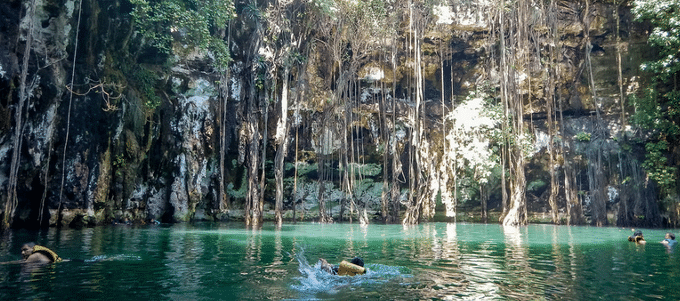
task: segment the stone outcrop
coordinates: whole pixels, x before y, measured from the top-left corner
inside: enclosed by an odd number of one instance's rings
[[[171,222],[240,218],[245,196],[247,167],[244,161],[244,107],[250,75],[247,60],[261,51],[249,45],[252,26],[242,15],[235,22],[241,26],[234,32],[233,55],[226,119],[229,149],[219,150],[220,73],[211,67],[211,56],[198,51],[169,56],[146,46],[135,30],[130,16],[132,5],[126,0],[71,1],[67,0],[38,0],[35,16],[24,16],[29,1],[10,0],[0,3],[0,193],[0,204],[7,201],[7,186],[13,134],[13,105],[16,100],[22,46],[30,17],[36,25],[29,69],[29,87],[18,187],[19,204],[14,226],[77,226],[99,224],[127,218],[140,221],[153,219]],[[566,159],[580,164],[579,178],[586,179],[586,149],[591,145],[575,138],[581,133],[593,133],[595,122],[607,125],[606,137],[593,137],[614,161],[620,146],[613,140],[626,130],[619,125],[621,109],[616,62],[616,47],[622,50],[625,92],[634,93],[640,77],[636,68],[645,57],[645,34],[632,20],[628,7],[619,7],[621,41],[616,41],[614,7],[609,1],[591,1],[592,22],[583,25],[582,1],[558,1],[561,51],[559,97],[564,100],[564,135],[559,136],[570,151]],[[492,85],[500,79],[489,67],[493,43],[489,43],[488,8],[492,1],[463,1],[445,9],[452,14],[424,34],[423,61],[425,83],[424,132],[428,134],[421,150],[432,164],[426,167],[427,174],[437,175],[442,151],[441,119],[453,105],[449,95],[441,102],[442,82],[446,83],[445,94],[462,98],[486,81]],[[345,198],[339,183],[338,155],[342,150],[343,132],[338,123],[322,124],[322,93],[290,105],[294,127],[288,135],[299,134],[297,193],[293,195],[295,143],[287,154],[285,207],[288,211],[297,200],[297,218],[313,219],[318,188],[318,155],[324,153],[331,165],[326,196],[332,215],[337,215]],[[403,54],[395,78],[387,67],[365,62],[358,71],[363,96],[354,110],[362,119],[353,121],[361,140],[363,161],[357,172],[361,179],[355,195],[357,205],[371,213],[379,212],[382,182],[382,158],[378,102],[383,91],[370,83],[381,77],[387,83],[397,82],[396,112],[395,134],[397,155],[406,167],[407,131],[415,126],[407,121],[412,100],[399,98],[406,89],[410,63]],[[535,197],[530,202],[531,211],[546,212],[544,191],[547,180],[545,150],[544,71],[532,70],[525,74],[527,85],[526,119],[535,138],[535,149],[527,182],[536,184],[527,192]],[[273,150],[277,111],[270,108],[266,134],[267,143],[265,167],[265,213],[273,206]],[[321,82],[333,63],[321,50],[310,54],[309,83]],[[228,211],[219,206],[219,151],[227,152],[227,189],[231,205]],[[585,75],[585,48],[588,41],[593,45],[591,56],[596,93],[592,93]],[[498,208],[501,196],[492,192],[490,209]],[[446,48],[443,79],[438,50]],[[432,183],[432,211],[436,202],[437,186]],[[546,11],[535,7],[536,18],[546,17]],[[615,210],[618,199],[612,196],[609,210]],[[606,118],[594,120],[596,109]],[[583,184],[577,189],[586,192],[592,189]],[[535,43],[550,43],[538,37]]]

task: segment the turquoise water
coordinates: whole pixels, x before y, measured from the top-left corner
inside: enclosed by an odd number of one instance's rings
[[[164,226],[112,226],[82,229],[51,229],[38,232],[18,230],[5,235],[0,243],[0,261],[19,260],[20,245],[30,240],[49,247],[63,257],[77,260],[32,269],[18,264],[0,264],[0,300],[317,300],[629,300],[680,299],[677,285],[680,281],[680,251],[669,250],[660,244],[666,230],[643,230],[648,242],[644,247],[626,241],[632,229],[535,225],[519,228],[504,228],[500,225],[432,223],[411,227],[397,225],[317,224],[308,223],[282,226],[279,230],[273,225],[266,225],[258,230],[247,229],[239,223]],[[316,263],[320,257],[334,263],[356,256],[363,257],[369,272],[365,275],[353,277],[333,276],[320,271]]]

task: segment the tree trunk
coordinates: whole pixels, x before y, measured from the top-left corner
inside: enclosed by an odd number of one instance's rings
[[[506,2],[501,0],[501,15],[500,19],[501,25],[501,62],[500,67],[503,78],[501,91],[505,91],[505,100],[509,107],[512,107],[512,135],[516,138],[516,142],[511,145],[509,163],[512,177],[511,184],[510,206],[507,214],[502,221],[504,226],[518,226],[527,224],[526,207],[526,195],[525,160],[521,136],[524,134],[523,107],[523,98],[517,91],[519,83],[516,82],[515,66],[519,64],[527,67],[524,57],[528,51],[526,43],[528,39],[525,29],[529,25],[526,16],[526,1],[520,1],[516,2],[510,18],[506,18],[511,26],[508,27],[509,45],[511,49],[505,50],[505,32],[504,28],[505,18],[502,12]]]
[[[606,187],[604,174],[602,169],[604,168],[602,161],[602,150],[597,146],[589,146],[590,149],[587,151],[588,165],[588,176],[590,192],[592,219],[592,225],[601,226],[607,225],[607,219],[605,186]],[[591,145],[597,143],[599,142],[591,142]]]
[[[282,213],[283,207],[283,193],[284,185],[283,181],[284,159],[288,150],[289,139],[287,134],[290,128],[287,117],[288,111],[288,84],[289,68],[286,64],[284,68],[282,89],[281,96],[281,116],[277,126],[276,143],[278,146],[275,161],[276,196],[275,205],[275,217],[277,225],[281,225],[283,221]]]
[[[228,129],[227,122],[227,106],[229,95],[229,90],[228,83],[231,76],[229,68],[224,71],[225,72],[220,79],[220,157],[219,193],[218,208],[219,212],[226,212],[229,208],[229,200],[226,191],[225,183],[227,175],[227,171],[225,167],[226,156],[228,149],[227,133]],[[230,19],[227,31],[227,45],[231,45],[231,28],[232,22]]]
[[[420,109],[423,95],[422,80],[421,51],[420,47],[421,43],[419,35],[420,26],[412,24],[415,17],[420,17],[415,15],[412,8],[410,8],[411,15],[410,22],[411,31],[413,35],[412,39],[414,60],[414,71],[415,91],[414,95],[415,101],[415,106],[411,115],[413,126],[411,133],[411,142],[409,154],[410,158],[409,162],[410,193],[410,197],[404,218],[401,224],[408,225],[419,224],[423,200],[420,187],[421,176],[419,151],[421,132]]]
[[[520,153],[518,157],[516,153],[516,157],[515,162],[512,162],[514,171],[513,175],[514,177],[512,184],[512,193],[510,197],[510,207],[508,212],[503,221],[503,226],[519,226],[527,224],[527,218],[525,210],[526,206],[526,199],[525,195],[526,187],[526,181],[524,171],[524,157],[521,153],[521,148],[519,151]]]
[[[397,223],[399,219],[400,200],[401,196],[398,178],[402,174],[402,167],[399,155],[401,152],[397,152],[396,125],[396,81],[392,81],[392,96],[391,108],[392,114],[391,123],[390,140],[391,170],[390,192],[387,217],[386,218],[386,223]],[[391,59],[392,67],[392,75],[394,79],[396,77],[397,61],[396,36],[392,36],[392,43]]]
[[[381,141],[384,146],[383,149],[383,168],[381,198],[381,215],[383,223],[387,223],[388,217],[389,199],[390,189],[388,179],[389,175],[388,170],[388,165],[389,147],[390,143],[389,139],[387,122],[385,98],[386,98],[385,87],[384,83],[381,81],[381,97],[379,103],[380,128],[381,132]]]
[[[228,196],[226,193],[225,180],[226,182],[226,170],[225,165],[228,141],[227,140],[227,123],[226,119],[227,115],[228,90],[227,83],[230,77],[228,72],[221,77],[220,82],[220,118],[220,142],[219,140],[220,148],[219,147],[220,155],[220,161],[219,166],[220,170],[219,179],[219,192],[217,209],[221,212],[226,212],[229,208],[229,203]]]
[[[319,223],[332,223],[332,217],[328,216],[326,206],[325,193],[326,171],[326,155],[322,154],[320,157],[318,170],[319,174],[318,187],[318,197],[319,219]],[[324,146],[322,151],[325,152]]]
[[[567,225],[579,225],[583,223],[583,212],[581,204],[576,187],[575,178],[576,180],[576,173],[574,169],[571,164],[565,162],[564,169],[564,175],[565,195],[567,211]]]
[[[245,215],[246,213],[245,221],[247,225],[257,226],[261,224],[262,218],[259,205],[260,195],[259,171],[260,161],[260,137],[259,124],[257,110],[258,108],[257,103],[259,99],[255,89],[255,77],[256,71],[253,71],[250,95],[248,102],[247,121],[245,125],[247,128],[248,161],[249,159],[248,172],[248,192],[246,202]]]
[[[585,54],[586,66],[588,69],[588,77],[593,100],[595,104],[596,119],[594,123],[594,132],[586,153],[588,160],[588,169],[589,187],[591,194],[591,200],[592,224],[598,226],[608,225],[606,204],[607,202],[605,191],[607,185],[603,171],[602,144],[598,139],[604,139],[604,132],[596,90],[592,68],[591,52],[592,48],[589,37],[590,19],[589,1],[587,0],[583,18],[585,49]]]
[[[292,198],[292,202],[293,220],[294,224],[296,221],[296,211],[297,193],[298,171],[298,162],[299,158],[298,154],[299,148],[299,130],[296,126],[295,147],[295,155],[294,180]]]
[[[266,159],[268,136],[268,127],[269,105],[270,99],[269,90],[265,83],[265,92],[264,99],[259,102],[260,104],[264,103],[264,114],[262,115],[263,123],[263,134],[261,138],[262,142],[261,158],[259,159],[261,164],[261,175],[259,187],[259,193],[256,205],[256,210],[254,210],[254,215],[258,221],[257,225],[261,225],[263,220],[264,210],[264,197],[266,186]],[[271,87],[276,87],[276,82],[271,84]],[[276,78],[276,75],[273,76]]]
[[[551,210],[552,223],[559,224],[559,210],[557,202],[557,196],[559,187],[557,180],[555,165],[555,150],[553,146],[554,134],[553,108],[554,100],[554,90],[555,84],[554,77],[554,72],[550,72],[553,73],[549,77],[549,82],[546,88],[547,102],[546,106],[547,112],[547,118],[548,140],[547,149],[549,156],[549,160],[550,190],[548,200]]]
[[[582,224],[583,218],[581,202],[578,197],[576,186],[576,175],[571,158],[567,158],[568,155],[564,147],[564,138],[560,142],[560,152],[562,156],[564,176],[564,188],[567,225],[575,225]],[[560,128],[560,133],[562,137],[565,137],[564,125],[565,125],[563,113],[562,98],[560,97],[558,101],[559,109],[558,107],[561,127]]]
[[[9,229],[13,221],[16,209],[18,205],[18,198],[16,189],[18,180],[18,175],[20,163],[20,154],[21,150],[23,122],[22,118],[24,103],[28,97],[26,91],[26,80],[28,72],[30,55],[33,37],[34,17],[36,5],[36,1],[33,0],[25,16],[29,21],[28,28],[23,56],[22,67],[20,78],[20,93],[18,102],[15,108],[15,126],[13,146],[12,157],[10,168],[8,191],[7,199],[5,205],[2,223],[0,229]]]
[[[260,101],[256,85],[259,69],[257,56],[260,50],[263,34],[262,24],[256,19],[255,30],[251,36],[252,40],[251,47],[248,53],[256,56],[246,58],[250,65],[249,91],[247,99],[247,106],[246,119],[244,123],[246,140],[248,164],[247,166],[248,176],[248,190],[245,202],[245,222],[247,226],[259,227],[262,222],[262,216],[259,205],[261,189],[259,181],[258,174],[260,164],[260,131],[259,127]],[[250,5],[258,6],[255,1],[251,1]],[[263,139],[266,139],[266,135]]]
[[[488,222],[488,201],[489,197],[487,189],[487,184],[479,184],[480,199],[482,210],[481,215],[483,224]]]
[[[259,154],[259,125],[254,112],[249,112],[249,116],[247,126],[249,129],[248,133],[249,157],[249,163],[248,170],[249,174],[248,181],[248,196],[246,202],[246,225],[258,226],[261,222],[261,214],[259,204],[260,196],[260,189],[258,177],[260,152]]]
[[[354,164],[354,143],[350,136],[352,132],[348,130],[352,123],[352,113],[353,109],[350,100],[344,102],[344,110],[345,112],[343,120],[343,142],[344,146],[341,151],[342,162],[343,168],[342,174],[343,192],[344,196],[342,201],[340,218],[342,221],[342,214],[344,214],[346,204],[349,203],[350,206],[349,221],[352,222],[352,215],[354,212],[353,190]],[[345,84],[344,75],[340,76],[338,87],[344,87],[348,90],[343,93],[349,99],[349,87]],[[337,99],[342,99],[343,92],[341,92]],[[341,75],[343,70],[338,70]]]
[[[499,71],[501,75],[500,96],[503,107],[503,111],[504,117],[502,125],[502,132],[508,135],[510,131],[510,127],[508,123],[510,119],[508,95],[508,77],[506,69],[506,51],[507,53],[505,35],[505,17],[504,13],[505,7],[505,1],[502,0],[500,6],[498,19],[500,24],[499,29],[500,50],[499,57]],[[499,221],[504,221],[510,209],[510,204],[507,185],[508,181],[506,177],[506,168],[509,167],[509,146],[510,142],[509,137],[506,136],[501,147],[501,179],[502,201],[502,213]]]
[[[625,98],[626,100],[625,92],[623,86],[622,64],[621,53],[622,49],[620,33],[620,18],[619,13],[620,3],[616,0],[614,4],[615,6],[616,30],[616,51],[618,72],[618,76],[619,98],[621,111],[620,114],[620,118],[622,133],[625,137],[626,122],[625,113]]]
[[[557,197],[559,192],[559,188],[556,159],[557,151],[553,142],[556,134],[556,95],[555,91],[559,91],[561,87],[559,79],[560,70],[559,57],[561,54],[559,43],[559,37],[557,20],[556,16],[557,12],[556,1],[552,0],[550,2],[548,24],[550,31],[550,36],[553,45],[550,49],[550,59],[548,72],[551,72],[548,76],[549,82],[546,88],[547,101],[546,105],[548,120],[547,118],[548,127],[548,147],[549,159],[550,181],[550,186],[549,203],[551,207],[551,213],[553,224],[559,224],[559,205],[557,202]],[[565,207],[570,207],[567,203]]]

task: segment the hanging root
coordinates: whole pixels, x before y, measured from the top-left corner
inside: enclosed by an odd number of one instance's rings
[[[88,90],[82,93],[78,93],[68,86],[65,87],[72,93],[79,96],[84,96],[94,90],[96,93],[100,93],[104,102],[104,106],[103,110],[107,112],[118,110],[118,106],[112,104],[110,100],[117,100],[121,98],[122,94],[117,95],[119,96],[111,96],[111,94],[105,90],[106,85],[107,86],[111,87],[115,90],[120,91],[126,87],[121,85],[111,84],[106,84],[100,81],[94,82],[90,81],[90,86]]]

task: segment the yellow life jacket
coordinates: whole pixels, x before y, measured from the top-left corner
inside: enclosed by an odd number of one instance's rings
[[[43,246],[37,245],[36,244],[33,248],[33,253],[41,253],[49,257],[52,262],[61,262],[62,260],[55,252]]]
[[[365,268],[349,262],[343,260],[339,265],[338,271],[338,275],[343,276],[352,276],[360,274],[365,274],[366,270]]]

